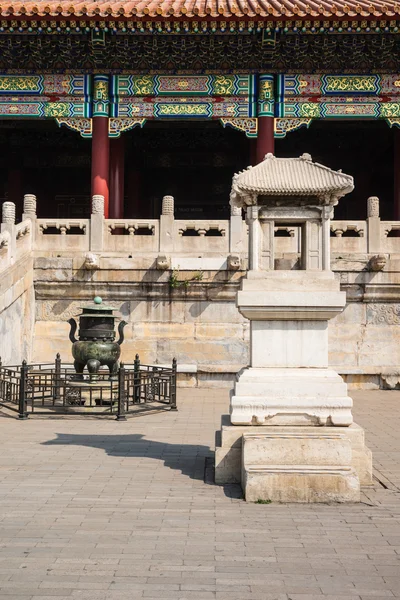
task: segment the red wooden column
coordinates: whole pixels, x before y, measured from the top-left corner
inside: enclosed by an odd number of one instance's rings
[[[400,129],[395,126],[393,127],[394,141],[394,196],[393,219],[396,220],[400,220]]]
[[[110,139],[110,218],[117,219],[124,217],[124,168],[125,164],[124,139],[122,135],[118,138]]]
[[[109,125],[109,79],[107,75],[95,74],[93,80],[93,105],[92,128],[92,162],[91,185],[91,195],[104,195],[104,214],[105,218],[109,218],[109,139],[108,135]]]
[[[274,134],[274,117],[267,116],[267,117],[262,116],[258,118],[258,132],[256,150],[256,164],[262,162],[266,154],[270,153],[274,154],[275,145]]]
[[[109,149],[108,126],[108,118],[102,117],[93,117],[92,124],[92,164],[91,195],[104,195],[104,214],[105,218],[109,218]]]
[[[275,103],[274,94],[274,75],[260,74],[258,81],[258,131],[255,156],[256,164],[261,163],[267,153],[274,153],[275,146],[274,139],[274,107]]]

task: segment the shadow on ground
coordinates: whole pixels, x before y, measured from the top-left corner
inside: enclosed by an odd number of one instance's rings
[[[144,457],[163,461],[165,467],[179,471],[190,478],[203,481],[208,485],[215,485],[213,473],[214,453],[207,445],[194,445],[174,444],[149,440],[141,434],[115,435],[86,435],[57,433],[57,438],[42,443],[42,445],[50,446],[59,445],[95,448],[105,451],[109,457],[137,458]],[[221,487],[228,498],[242,498],[240,485],[228,484]]]

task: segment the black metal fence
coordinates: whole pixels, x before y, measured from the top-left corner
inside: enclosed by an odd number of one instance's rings
[[[164,409],[176,410],[176,383],[177,363],[174,358],[171,368],[153,365],[142,365],[137,354],[133,364],[121,364],[116,379],[110,379],[108,371],[100,371],[95,381],[89,381],[89,375],[77,375],[71,365],[63,366],[58,353],[53,364],[36,364],[28,365],[24,360],[20,366],[2,366],[0,361],[0,405],[18,414],[19,419],[25,419],[32,413],[44,415],[53,414],[115,416],[118,421],[147,410]]]

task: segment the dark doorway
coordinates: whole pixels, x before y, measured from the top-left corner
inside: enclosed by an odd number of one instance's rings
[[[0,120],[0,152],[2,157],[0,175],[0,197],[2,201],[7,200],[15,201],[17,208],[17,217],[21,218],[23,195],[29,193],[37,195],[37,211],[39,217],[81,218],[90,216],[90,189],[91,141],[81,137],[79,133],[57,125],[54,120]]]
[[[175,197],[175,217],[183,219],[229,219],[229,196],[234,173],[250,165],[250,140],[246,138],[245,134],[228,127],[224,129],[219,122],[181,122],[148,122],[143,129],[135,129],[125,135],[127,152],[126,165],[126,193],[125,214],[129,217],[147,217],[158,218],[161,211],[162,196],[171,195]]]
[[[344,172],[354,177],[355,187],[354,191],[343,199],[335,209],[335,219],[366,219],[367,199],[370,195],[380,197],[381,218],[387,220],[394,219],[394,131],[383,121],[333,121],[323,120],[312,122],[309,129],[303,128],[288,134],[284,139],[276,141],[276,154],[280,157],[294,157],[306,152],[311,154],[313,160],[336,170],[340,168]]]

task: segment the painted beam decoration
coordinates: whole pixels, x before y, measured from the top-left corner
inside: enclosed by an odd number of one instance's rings
[[[277,84],[276,118],[292,119],[338,118],[345,119],[392,119],[400,116],[400,76],[380,74],[370,75],[327,75],[317,74],[309,75],[298,74],[294,75],[278,75]]]
[[[143,127],[146,121],[155,119],[170,120],[219,120],[222,124],[244,132],[250,138],[257,137],[258,117],[275,117],[275,137],[281,138],[301,127],[309,127],[313,119],[385,119],[390,126],[400,127],[400,75],[391,74],[355,75],[311,74],[210,75],[96,75],[50,74],[15,75],[0,75],[0,118],[53,118],[61,125],[69,127],[84,137],[92,137],[92,117],[109,118],[109,137],[118,137],[123,132],[136,127]]]
[[[142,76],[134,75],[116,75],[112,77],[111,110],[111,117],[157,119],[218,119],[223,118],[237,119],[255,118],[257,113],[255,86],[255,77],[251,75],[196,75],[180,76],[146,75]]]
[[[53,118],[81,118],[90,116],[91,104],[90,75],[72,75],[60,74],[58,75],[0,75],[0,117]]]

